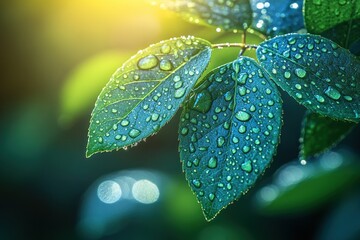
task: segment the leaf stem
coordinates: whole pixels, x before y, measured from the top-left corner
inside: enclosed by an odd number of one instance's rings
[[[218,44],[213,44],[212,47],[214,49],[221,49],[225,48],[236,47],[244,49],[254,49],[254,50],[258,48],[258,45],[250,45],[242,43],[222,43]]]
[[[246,44],[246,30],[244,30],[242,36],[242,42],[245,46]],[[247,48],[244,46],[240,51],[238,56],[240,57],[241,56],[245,53]]]

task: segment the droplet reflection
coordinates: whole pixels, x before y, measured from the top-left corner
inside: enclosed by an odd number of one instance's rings
[[[134,183],[133,187],[132,188],[132,192],[134,199],[141,203],[146,204],[151,204],[156,202],[159,198],[160,193],[158,188],[157,185],[150,181],[145,179],[143,179]]]
[[[120,185],[116,182],[111,180],[107,180],[99,184],[97,191],[97,195],[98,197],[103,203],[110,204],[116,203],[121,198],[122,192]]]

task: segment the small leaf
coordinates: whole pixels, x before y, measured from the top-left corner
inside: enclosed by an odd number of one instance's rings
[[[312,156],[317,155],[329,149],[346,137],[346,136],[356,125],[355,123],[343,121],[337,121],[330,118],[321,116],[315,113],[308,111],[303,121],[303,125],[301,137],[300,141],[301,143],[300,159],[306,159]]]
[[[161,42],[141,51],[124,64],[121,68],[117,70],[99,96],[92,114],[89,130],[89,136],[87,150],[88,157],[95,153],[120,149],[138,142],[156,132],[172,118],[188,94],[207,66],[211,55],[211,46],[209,42],[192,37],[181,37]]]
[[[253,12],[253,21],[251,27],[252,28],[270,37],[274,37],[274,36],[287,33],[296,32],[305,28],[304,24],[303,11],[302,13],[303,0],[285,0],[281,1],[277,0],[251,0],[251,4]]]
[[[183,169],[190,185],[202,207],[206,219],[211,220],[217,215],[219,211],[248,191],[269,165],[275,153],[280,134],[282,109],[282,102],[278,91],[276,87],[253,59],[245,57],[216,69],[208,75],[184,108],[181,118],[179,133],[180,144],[179,148]]]
[[[163,8],[174,11],[181,14],[186,19],[191,22],[215,26],[225,30],[242,30],[246,29],[250,26],[252,18],[252,11],[250,5],[249,0],[228,0],[224,1],[214,0],[154,0],[153,3],[158,4]]]
[[[325,38],[309,34],[288,34],[271,39],[262,43],[257,50],[257,55],[262,65],[272,76],[274,81],[285,91],[307,108],[316,113],[336,119],[358,122],[360,118],[360,61],[347,50],[342,48],[333,42]]]
[[[360,56],[360,18],[356,19],[341,23],[333,27],[322,33],[321,32],[321,36],[328,38],[337,43],[341,46],[345,48],[350,50],[350,52],[357,56]]]
[[[343,22],[360,17],[360,0],[338,0],[334,1],[322,0],[305,0],[304,7],[304,12],[305,24],[308,32],[318,34]]]

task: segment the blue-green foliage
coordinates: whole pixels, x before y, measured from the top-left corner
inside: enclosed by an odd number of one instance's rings
[[[118,69],[101,93],[92,114],[89,130],[89,137],[87,149],[87,156],[100,152],[118,149],[134,144],[156,132],[171,119],[209,63],[211,52],[210,44],[206,41],[192,37],[184,37],[161,42],[141,51]]]
[[[251,27],[252,28],[268,36],[272,37],[277,35],[289,33],[298,31],[305,28],[302,9],[303,5],[303,0],[286,0],[282,1],[276,0],[251,0],[251,4],[253,12],[253,21]]]
[[[237,59],[210,72],[205,78],[200,79],[210,60],[212,49],[235,46],[247,49],[256,47],[241,43],[212,45],[205,40],[192,37],[182,37],[161,42],[141,51],[117,70],[99,96],[92,114],[89,130],[87,156],[100,152],[116,150],[132,145],[157,132],[175,115],[180,106],[184,105],[179,128],[179,151],[183,169],[190,186],[201,204],[206,219],[211,220],[224,208],[249,190],[269,165],[276,152],[282,123],[282,102],[275,83],[310,111],[305,118],[302,135],[301,157],[305,159],[328,149],[344,137],[360,119],[360,60],[356,58],[360,53],[360,0],[344,0],[335,2],[320,0],[304,0],[288,0],[283,1],[269,0],[155,0],[160,6],[180,13],[192,22],[215,26],[225,30],[244,30],[251,28],[273,38],[260,44],[256,49],[260,65],[250,58],[241,56]],[[298,31],[304,28],[303,12],[309,32],[323,35],[301,34],[276,35]]]
[[[282,102],[277,88],[254,60],[241,56],[239,59],[214,70],[209,74],[185,107],[181,116],[179,131],[180,147],[180,158],[188,181],[202,207],[207,220],[214,218],[219,211],[248,191],[248,190],[263,173],[270,163],[275,152],[279,139],[281,124]]]
[[[308,34],[290,34],[282,36],[276,37],[261,44],[257,50],[257,55],[263,67],[269,72],[276,83],[287,92],[301,104],[313,111],[322,115],[337,119],[358,122],[360,118],[360,61],[347,50],[342,48],[337,44],[325,38],[319,36]]]

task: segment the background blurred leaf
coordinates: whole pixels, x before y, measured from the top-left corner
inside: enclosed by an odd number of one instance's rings
[[[339,46],[335,43],[325,38],[316,35],[306,34],[286,34],[261,43],[257,50],[258,58],[264,68],[270,73],[277,85],[278,85],[298,102],[313,112],[336,119],[353,121],[356,122],[360,120],[360,81],[360,61],[355,58],[349,51]]]
[[[357,56],[360,56],[360,18],[356,18],[358,19],[354,19],[344,22],[343,22],[321,33],[321,35],[332,40],[337,43],[341,46],[345,48],[350,50],[350,52]]]
[[[337,205],[325,219],[325,221],[316,239],[321,240],[339,240],[337,239],[346,240],[351,240],[360,239],[360,223],[357,219],[360,214],[360,191],[354,191],[354,193],[347,196],[344,200],[337,204]]]
[[[287,164],[277,171],[274,177],[274,181],[270,184],[260,189],[257,194],[259,206],[264,213],[271,214],[303,213],[310,210],[325,204],[340,196],[354,185],[360,183],[360,165],[352,160],[347,154],[341,154],[333,152],[329,152],[320,158],[318,162],[311,162],[304,166],[297,163],[291,163]]]
[[[340,0],[336,1],[318,0],[305,0],[304,7],[305,22],[308,32],[318,34],[343,22],[360,17],[360,0]]]
[[[345,138],[348,133],[356,126],[356,123],[341,121],[334,120],[330,118],[326,117],[307,111],[303,121],[303,125],[302,130],[300,141],[301,144],[300,149],[300,159],[306,159],[312,156],[317,155],[329,149]]]
[[[279,35],[294,32],[305,29],[302,8],[303,4],[303,0],[281,0],[283,1],[275,0],[251,0],[251,5],[253,12],[253,19],[252,23],[251,28],[269,37],[273,37]]]
[[[86,60],[75,68],[72,72],[66,79],[60,97],[60,123],[66,125],[70,124],[79,117],[88,112],[90,112],[95,103],[98,95],[109,80],[111,76],[119,66],[121,66],[125,61],[131,57],[131,53],[116,51],[108,51],[99,54]]]
[[[249,0],[225,0],[227,1],[209,0],[156,0],[152,2],[160,5],[160,7],[174,11],[182,15],[183,17],[191,22],[196,23],[215,26],[225,30],[241,30],[246,29],[250,26],[252,18],[252,11],[250,5]]]

